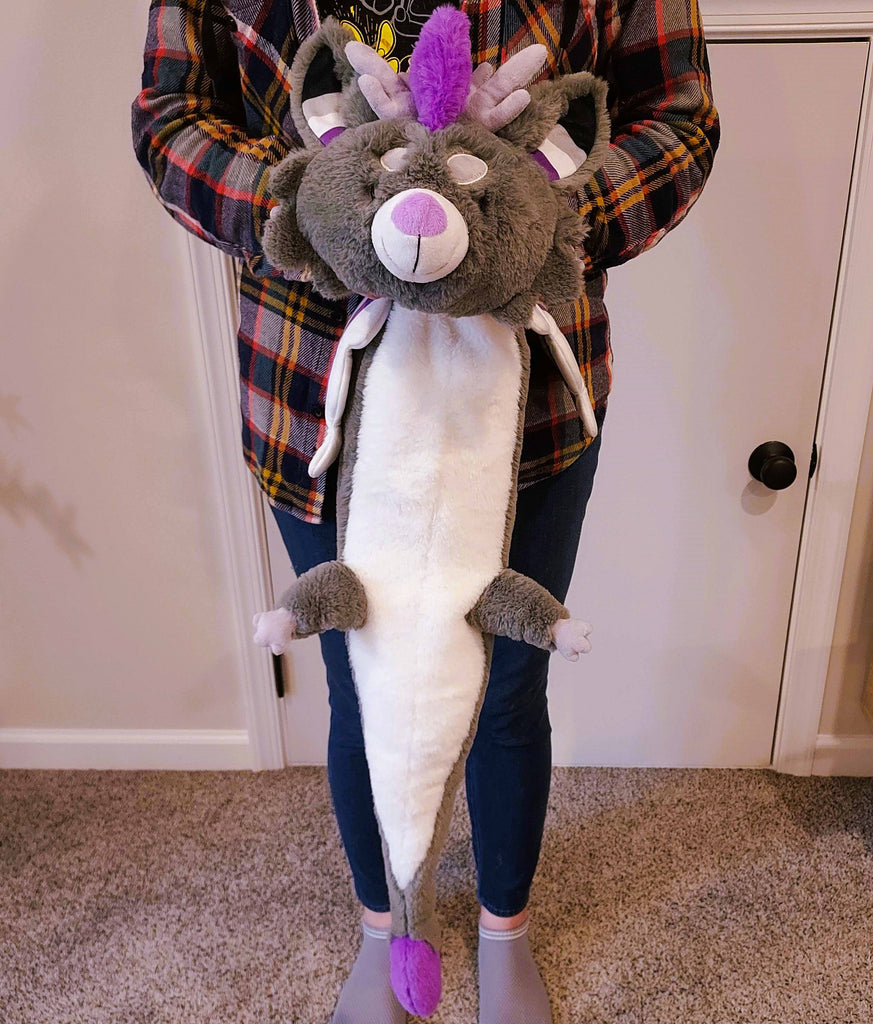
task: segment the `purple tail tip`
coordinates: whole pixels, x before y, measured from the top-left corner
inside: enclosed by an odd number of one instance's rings
[[[391,961],[390,970],[392,988],[404,1009],[417,1016],[426,1017],[433,1013],[441,999],[441,969],[440,954],[426,941],[413,939],[407,936],[392,938],[390,952]]]

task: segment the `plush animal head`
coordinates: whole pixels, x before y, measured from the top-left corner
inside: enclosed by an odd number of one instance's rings
[[[270,188],[280,203],[272,212],[262,240],[268,257],[280,268],[310,277],[317,290],[331,299],[354,294],[389,297],[410,309],[461,316],[491,313],[513,324],[522,322],[538,299],[549,305],[579,296],[582,285],[578,252],[587,225],[569,205],[568,197],[600,167],[609,139],[605,82],[585,72],[522,88],[545,64],[545,47],[525,47],[496,72],[487,64],[472,71],[468,17],[453,7],[438,8],[423,28],[406,75],[397,75],[384,60],[330,19],[299,49],[291,74],[291,112],[306,147],[287,156],[271,173]]]

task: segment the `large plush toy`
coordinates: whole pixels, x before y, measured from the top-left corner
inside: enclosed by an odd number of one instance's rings
[[[547,51],[540,45],[526,47],[495,71],[489,64],[472,69],[468,19],[459,10],[443,6],[425,24],[404,77],[330,19],[300,48],[291,73],[293,114],[305,146],[275,167],[269,183],[280,204],[273,211],[262,241],[275,265],[308,277],[323,296],[363,296],[336,350],[327,387],[325,437],[310,466],[311,476],[323,474],[338,455],[338,559],[304,573],[282,597],[281,608],[255,616],[256,640],[280,654],[292,640],[332,628],[344,630],[360,706],[375,809],[381,833],[392,909],[391,979],[400,1003],[411,1012],[429,1016],[440,998],[440,929],[434,905],[435,871],[487,685],[494,634],[505,635],[575,659],[589,648],[589,628],[533,580],[507,568],[529,375],[527,328],[543,337],[573,394],[588,433],[597,431],[587,387],[573,353],[546,307],[579,297],[583,286],[578,248],[587,228],[567,199],[600,165],[609,137],[605,82],[583,72],[522,88],[542,70]]]

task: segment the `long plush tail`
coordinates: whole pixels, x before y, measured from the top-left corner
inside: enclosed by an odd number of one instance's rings
[[[426,940],[417,940],[405,935],[392,938],[390,953],[390,974],[392,987],[401,1005],[410,1013],[423,1017],[430,1016],[435,1010],[441,998],[441,956]]]

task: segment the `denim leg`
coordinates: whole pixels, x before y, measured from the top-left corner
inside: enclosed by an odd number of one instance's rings
[[[330,726],[328,748],[328,779],[336,818],[358,898],[365,907],[377,912],[389,911],[390,906],[380,839],[374,808],[369,772],[365,754],[359,704],[353,681],[344,634],[336,630],[327,630],[319,636],[329,689]],[[271,507],[295,572],[299,576],[315,565],[336,558],[336,522],[329,519],[319,524],[308,523],[283,510]]]
[[[476,734],[465,769],[466,792],[472,827],[473,848],[477,867],[479,903],[496,916],[510,917],[524,910],[539,857],[550,786],[551,756],[551,733],[546,696],[549,653],[517,641],[495,637],[490,676]],[[564,602],[571,580],[586,507],[591,493],[601,440],[601,434],[567,470],[520,491],[508,565],[541,583],[557,598]]]
[[[495,639],[490,678],[474,742],[466,767],[466,785],[478,875],[478,901],[498,916],[513,916],[525,907],[539,855],[550,783],[551,747],[546,692],[549,653],[499,636]],[[385,872],[362,736],[360,714],[343,634],[331,629],[320,636],[327,674],[331,720],[328,753],[328,776],[336,817],[358,897],[367,908],[380,912],[390,909]],[[564,472],[520,492],[509,560],[509,566],[534,578],[563,601],[569,587],[585,509],[592,488],[600,442],[599,436],[582,457]],[[271,506],[294,568],[298,576],[316,564],[336,558],[336,525],[332,520],[313,525]]]

